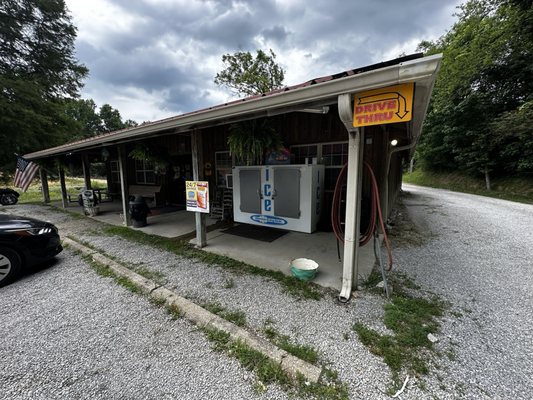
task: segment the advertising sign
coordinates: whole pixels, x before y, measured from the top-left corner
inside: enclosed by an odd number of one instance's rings
[[[186,181],[186,207],[187,211],[209,213],[209,189],[207,181]]]
[[[414,83],[407,83],[359,93],[354,95],[354,105],[353,126],[358,127],[411,121],[412,117]]]

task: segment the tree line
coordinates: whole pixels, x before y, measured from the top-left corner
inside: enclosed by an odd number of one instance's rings
[[[472,0],[459,7],[458,20],[446,35],[433,42],[422,42],[418,48],[428,54],[443,53],[443,58],[417,152],[417,158],[424,169],[435,171],[462,171],[475,175],[484,176],[489,190],[491,177],[521,175],[530,175],[533,171],[533,11],[531,0]]]
[[[7,174],[12,173],[15,161],[14,153],[21,154],[110,131],[137,125],[133,120],[123,121],[118,110],[107,104],[102,105],[99,110],[93,100],[80,99],[79,94],[89,70],[74,57],[76,31],[63,0],[32,1],[26,0],[0,1],[0,170]]]

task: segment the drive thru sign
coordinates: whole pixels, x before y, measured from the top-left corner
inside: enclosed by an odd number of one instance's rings
[[[397,85],[369,91],[358,93],[354,95],[354,105],[353,126],[358,127],[410,121],[412,117],[414,83],[407,83],[405,84]]]

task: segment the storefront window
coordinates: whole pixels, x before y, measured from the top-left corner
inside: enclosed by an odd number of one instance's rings
[[[141,184],[155,184],[155,177],[154,166],[152,162],[144,160],[145,161],[135,160],[136,179],[136,183]]]
[[[222,151],[220,152],[215,152],[215,161],[216,179],[216,183],[218,187],[226,187],[227,182],[226,181],[226,175],[232,174],[232,158],[229,151]]]

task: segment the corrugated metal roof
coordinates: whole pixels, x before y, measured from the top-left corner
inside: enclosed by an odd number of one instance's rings
[[[35,159],[53,155],[58,155],[67,152],[72,149],[78,150],[107,142],[112,142],[114,138],[119,137],[124,141],[124,133],[131,132],[133,137],[138,130],[149,127],[157,128],[151,130],[152,134],[160,125],[162,129],[168,129],[168,122],[179,121],[187,117],[244,103],[259,100],[277,95],[282,95],[288,92],[292,92],[312,86],[319,85],[336,80],[347,77],[400,64],[406,62],[418,59],[423,57],[423,53],[416,53],[391,60],[354,69],[348,70],[335,74],[312,79],[302,83],[273,90],[267,93],[259,94],[236,100],[163,119],[151,122],[144,123],[138,126],[110,132],[87,138],[66,143],[62,145],[27,154],[25,157],[29,159]]]

